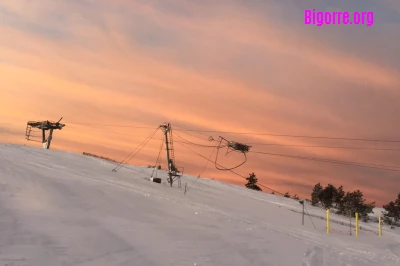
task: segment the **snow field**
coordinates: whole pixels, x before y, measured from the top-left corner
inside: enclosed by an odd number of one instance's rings
[[[209,179],[198,179],[192,187],[195,177],[184,175],[181,185],[188,184],[188,190],[185,196],[182,188],[170,187],[165,182],[166,173],[158,170],[158,176],[163,178],[164,183],[159,184],[148,181],[153,169],[145,167],[127,166],[113,173],[114,164],[100,159],[72,153],[7,144],[0,144],[0,265],[19,266],[94,265],[98,266],[129,265],[281,265],[285,266],[298,265],[400,265],[400,236],[398,231],[383,227],[383,237],[377,237],[377,224],[360,222],[361,228],[358,239],[349,235],[348,218],[331,214],[331,235],[326,235],[325,211],[307,204],[306,209],[311,217],[305,215],[305,226],[301,225],[301,205],[296,201],[278,196],[255,191]]]

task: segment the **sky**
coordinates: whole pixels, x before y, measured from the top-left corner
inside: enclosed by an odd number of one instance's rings
[[[25,141],[26,121],[57,120],[62,117],[66,127],[54,133],[51,149],[92,153],[118,160],[124,159],[156,128],[165,122],[171,123],[173,132],[185,140],[204,145],[218,144],[207,140],[209,136],[247,143],[252,146],[246,163],[234,170],[245,177],[254,172],[262,184],[278,191],[309,197],[315,183],[341,185],[348,191],[362,189],[368,201],[376,201],[378,206],[395,199],[400,190],[400,172],[382,170],[253,153],[259,152],[328,159],[398,167],[400,160],[400,142],[376,142],[188,131],[181,129],[351,138],[400,140],[398,117],[400,110],[400,2],[396,0],[365,1],[291,0],[280,1],[264,0],[192,0],[130,0],[63,0],[2,0],[0,4],[0,122],[0,141],[40,147],[40,143]],[[174,138],[176,164],[185,168],[184,172],[195,176],[208,177],[244,186],[246,180],[228,171],[221,171],[188,148],[208,158],[214,148],[191,145],[184,146],[178,136]],[[370,27],[363,25],[304,25],[304,10],[314,8],[318,11],[374,12],[374,24]],[[158,131],[154,137],[129,163],[154,166],[160,149],[162,133]],[[226,167],[233,167],[243,162],[243,155],[220,149],[217,162]],[[304,146],[361,147],[398,150],[380,150],[321,148]]]

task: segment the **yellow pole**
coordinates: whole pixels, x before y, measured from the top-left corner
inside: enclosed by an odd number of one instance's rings
[[[327,221],[326,230],[328,231],[326,231],[328,235],[330,232],[330,209],[327,209],[326,213]]]
[[[382,236],[382,229],[381,220],[381,216],[379,216],[378,231],[378,236]]]
[[[356,237],[358,237],[359,229],[359,228],[358,213],[355,213],[356,223]]]

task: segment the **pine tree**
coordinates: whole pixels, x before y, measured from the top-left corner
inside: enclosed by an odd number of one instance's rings
[[[323,194],[323,190],[324,190],[320,183],[319,183],[315,185],[311,194],[311,204],[314,206],[318,204],[322,199]]]
[[[284,195],[284,197],[289,198],[291,197],[289,192],[286,192]]]
[[[399,193],[397,198],[394,202],[392,201],[382,207],[386,210],[383,213],[383,218],[386,223],[393,226],[393,227],[396,226],[398,221],[400,221],[400,193]]]
[[[340,205],[340,204],[342,201],[345,195],[345,193],[343,189],[343,186],[342,185],[338,187],[336,196],[334,200],[335,203],[339,205]]]
[[[341,206],[340,205],[338,214],[342,214],[347,216],[350,215],[354,218],[355,213],[358,212],[360,217],[360,218],[367,219],[369,213],[372,213],[375,206],[375,202],[369,203],[365,203],[366,200],[364,199],[363,194],[360,190],[358,190],[351,192],[347,192],[345,196],[343,198]]]
[[[334,185],[328,184],[324,189],[321,198],[321,202],[325,209],[328,209],[332,207],[333,205],[333,203],[337,197],[338,191],[336,187]]]
[[[292,198],[296,200],[299,200],[299,198],[297,194],[295,194]]]
[[[248,180],[248,183],[245,185],[247,188],[259,191],[262,191],[260,187],[257,184],[258,180],[254,173],[252,173],[245,179]]]
[[[340,209],[343,208],[343,204],[344,204],[343,200],[346,194],[344,190],[342,185],[338,187],[337,192],[335,196],[334,201],[336,208]]]

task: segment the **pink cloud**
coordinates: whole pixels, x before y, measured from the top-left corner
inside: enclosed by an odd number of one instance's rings
[[[352,51],[338,51],[334,44],[327,45],[298,25],[275,20],[268,16],[262,18],[250,9],[239,5],[213,5],[211,14],[209,6],[187,1],[178,2],[186,13],[198,10],[192,17],[170,12],[144,1],[115,1],[112,6],[109,1],[99,1],[95,9],[84,8],[75,2],[29,2],[5,0],[1,4],[29,22],[56,28],[65,34],[65,38],[57,39],[9,25],[2,27],[3,37],[0,41],[0,70],[4,89],[0,101],[0,117],[10,124],[8,128],[23,130],[28,119],[57,119],[63,116],[67,124],[65,130],[56,133],[54,148],[81,152],[86,149],[121,160],[128,150],[138,145],[150,131],[135,129],[133,135],[124,128],[113,128],[111,134],[107,128],[73,125],[72,122],[107,124],[132,124],[140,126],[157,126],[166,120],[193,128],[241,132],[283,133],[293,135],[357,136],[366,134],[379,136],[386,132],[396,132],[395,121],[396,104],[391,103],[393,112],[384,111],[383,99],[366,95],[373,92],[394,99],[398,95],[399,69],[376,62],[372,59],[353,55]],[[276,186],[280,190],[290,187],[291,192],[308,196],[307,186],[321,180],[348,184],[349,188],[359,186],[363,176],[372,182],[368,184],[372,195],[376,195],[372,185],[376,173],[300,161],[252,155],[253,160],[237,170],[244,176],[253,171],[260,174],[260,181]],[[364,152],[336,149],[313,149],[301,147],[275,147],[255,145],[254,149],[271,152],[356,161],[397,164],[399,159],[395,154]],[[217,133],[206,133],[216,138],[221,134],[230,139],[245,142],[267,142],[281,144],[348,146],[367,145],[362,143],[343,143],[261,135],[237,135]],[[203,166],[205,160],[177,145],[179,163],[190,166],[187,172],[197,174]],[[355,106],[368,111],[368,97],[377,101],[373,109],[385,118],[374,118],[366,124],[362,113],[352,114]],[[158,150],[159,141],[152,141],[144,153],[140,163],[149,164]],[[228,173],[214,170],[209,166],[209,174],[221,179],[243,184],[244,180]],[[139,35],[148,33],[166,38],[153,45]],[[54,11],[66,20],[61,25],[51,24],[48,14]],[[339,96],[345,94],[344,89],[334,90],[346,85],[357,101],[352,102]],[[13,136],[12,141],[23,143],[22,136]],[[202,141],[179,132],[194,143]],[[224,158],[229,165],[238,162],[233,158]],[[209,149],[200,150],[201,154],[208,155]],[[138,24],[139,16],[147,18]],[[381,174],[390,180],[391,174]]]

